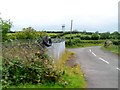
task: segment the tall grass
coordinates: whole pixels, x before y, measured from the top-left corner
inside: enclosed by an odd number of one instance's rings
[[[106,48],[104,46],[100,47],[104,50],[106,50],[116,54],[120,55],[120,49],[119,51],[120,45],[112,45]]]
[[[74,57],[75,53],[71,52],[67,50],[66,50],[64,55],[62,56],[60,60],[59,65],[62,69],[63,67],[65,71],[65,75],[63,76],[65,80],[67,85],[66,84],[66,88],[86,88],[86,83],[83,72],[82,72],[79,64],[75,64],[73,67],[69,66],[66,66],[66,61],[68,61],[72,59]]]

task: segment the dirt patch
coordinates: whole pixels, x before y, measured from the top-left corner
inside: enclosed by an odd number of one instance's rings
[[[75,57],[75,55],[71,55],[66,62],[66,65],[72,67],[76,66],[77,65]]]

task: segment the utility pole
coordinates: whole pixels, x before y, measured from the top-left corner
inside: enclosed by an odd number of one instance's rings
[[[73,20],[71,20],[71,24],[70,35],[70,43],[71,41],[72,34],[73,26]]]
[[[64,38],[65,41],[65,36],[64,36],[65,30],[65,24],[62,25],[63,37],[64,35],[63,39]]]
[[[62,24],[62,30],[64,34],[65,31],[65,24]]]

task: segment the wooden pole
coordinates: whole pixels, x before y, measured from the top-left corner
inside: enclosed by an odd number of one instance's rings
[[[64,36],[65,30],[65,25],[63,23],[62,28],[63,34],[63,38],[65,41],[65,34]]]
[[[70,41],[71,43],[72,34],[73,24],[73,20],[71,20],[71,24],[70,35]]]

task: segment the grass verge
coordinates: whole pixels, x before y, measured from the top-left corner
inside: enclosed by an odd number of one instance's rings
[[[66,61],[71,60],[71,58],[73,58],[75,53],[71,52],[66,50],[64,55],[62,56],[60,61],[59,64],[64,70],[65,68],[65,75],[63,76],[65,80],[68,85],[67,84],[66,88],[86,88],[86,83],[83,72],[81,71],[80,67],[81,66],[77,64],[76,63],[74,67],[66,66],[65,63],[66,65]]]
[[[98,46],[102,46],[102,44],[97,44],[89,43],[86,43],[82,44],[75,45],[69,46],[65,46],[68,48],[81,48],[85,47]]]
[[[116,54],[120,55],[120,48],[119,50],[120,46],[116,45],[112,45],[106,48],[103,46],[102,45],[101,49],[109,51]]]

